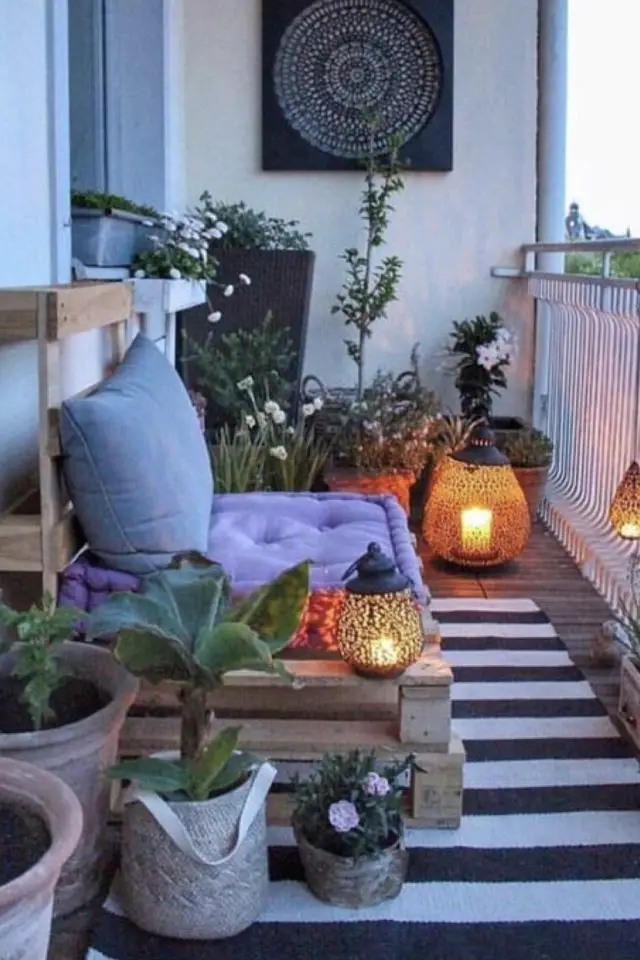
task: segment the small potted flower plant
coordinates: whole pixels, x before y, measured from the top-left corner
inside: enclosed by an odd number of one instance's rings
[[[355,750],[345,755],[327,754],[308,779],[294,778],[295,802],[293,825],[307,884],[316,898],[333,905],[352,908],[372,906],[398,896],[405,880],[408,866],[408,854],[405,847],[402,814],[402,779],[412,764],[413,757],[391,763],[378,772],[375,752]]]
[[[412,379],[410,383],[401,377],[396,378],[389,372],[379,371],[370,386],[365,390],[361,401],[347,401],[343,404],[341,429],[337,433],[333,469],[324,476],[330,490],[346,490],[368,494],[385,493],[395,495],[405,512],[409,513],[411,488],[422,471],[429,455],[436,412],[435,396]]]
[[[494,398],[507,387],[506,371],[514,355],[514,347],[512,337],[502,318],[494,310],[488,317],[480,315],[473,319],[454,323],[446,353],[452,358],[456,389],[459,393],[462,415],[467,418],[489,418],[498,438],[508,431],[522,429],[523,423],[515,417],[495,418],[492,414]]]
[[[136,254],[150,247],[150,236],[157,225],[159,214],[151,207],[135,203],[121,196],[93,191],[71,191],[71,237],[73,257],[86,266],[107,267],[129,267]]]

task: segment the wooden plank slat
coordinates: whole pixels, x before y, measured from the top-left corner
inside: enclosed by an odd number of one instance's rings
[[[46,318],[47,340],[52,341],[74,334],[120,322],[131,316],[132,308],[132,285],[126,282],[120,283],[81,282],[58,286],[0,289],[0,342],[13,342],[38,339],[38,316],[39,304],[44,302],[44,311]]]

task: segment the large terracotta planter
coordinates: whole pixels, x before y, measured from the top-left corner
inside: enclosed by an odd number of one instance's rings
[[[49,944],[54,892],[61,870],[70,857],[80,838],[82,827],[82,812],[79,801],[71,790],[58,778],[32,765],[0,758],[0,803],[35,814],[41,818],[51,837],[50,845],[39,861],[21,875],[0,887],[0,960],[46,960]]]
[[[80,721],[44,731],[9,734],[0,733],[0,756],[31,763],[58,776],[75,792],[81,803],[84,819],[82,835],[76,850],[63,871],[56,893],[54,914],[64,917],[92,899],[99,891],[107,853],[106,827],[109,810],[110,784],[103,777],[103,769],[116,761],[119,735],[127,712],[136,695],[138,683],[113,657],[109,651],[92,645],[78,642],[67,642],[60,647],[60,657],[71,674],[89,680],[112,698],[103,709]],[[13,654],[6,654],[0,658],[0,677],[10,673],[15,659]]]
[[[549,466],[543,467],[513,467],[514,472],[523,491],[529,510],[532,523],[536,520],[539,507],[542,500],[549,473]]]
[[[307,884],[312,893],[320,900],[334,906],[350,908],[361,908],[374,906],[399,895],[406,877],[408,866],[408,854],[402,836],[391,846],[381,851],[376,858],[364,857],[357,860],[336,855],[311,844],[296,824],[293,825]]]
[[[382,473],[369,473],[347,468],[336,468],[326,472],[324,478],[325,482],[331,491],[360,493],[365,495],[380,494],[394,495],[408,516],[410,509],[410,490],[415,481],[415,474],[411,471],[390,471]]]

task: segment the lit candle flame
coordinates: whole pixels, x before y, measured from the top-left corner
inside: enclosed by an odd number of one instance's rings
[[[388,637],[373,638],[371,651],[373,663],[377,666],[391,666],[397,663],[397,652],[396,645],[392,638]]]
[[[492,526],[493,517],[491,509],[486,508],[472,507],[461,511],[461,536],[463,553],[470,555],[478,555],[487,554],[491,548]]]

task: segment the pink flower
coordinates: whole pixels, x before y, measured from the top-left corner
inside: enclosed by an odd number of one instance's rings
[[[328,815],[329,821],[336,831],[340,833],[345,833],[357,827],[360,820],[359,815],[355,806],[352,802],[345,800],[341,800],[330,805]]]
[[[387,795],[390,790],[390,786],[388,780],[375,772],[370,772],[366,777],[364,781],[364,791],[370,795],[383,796]]]

